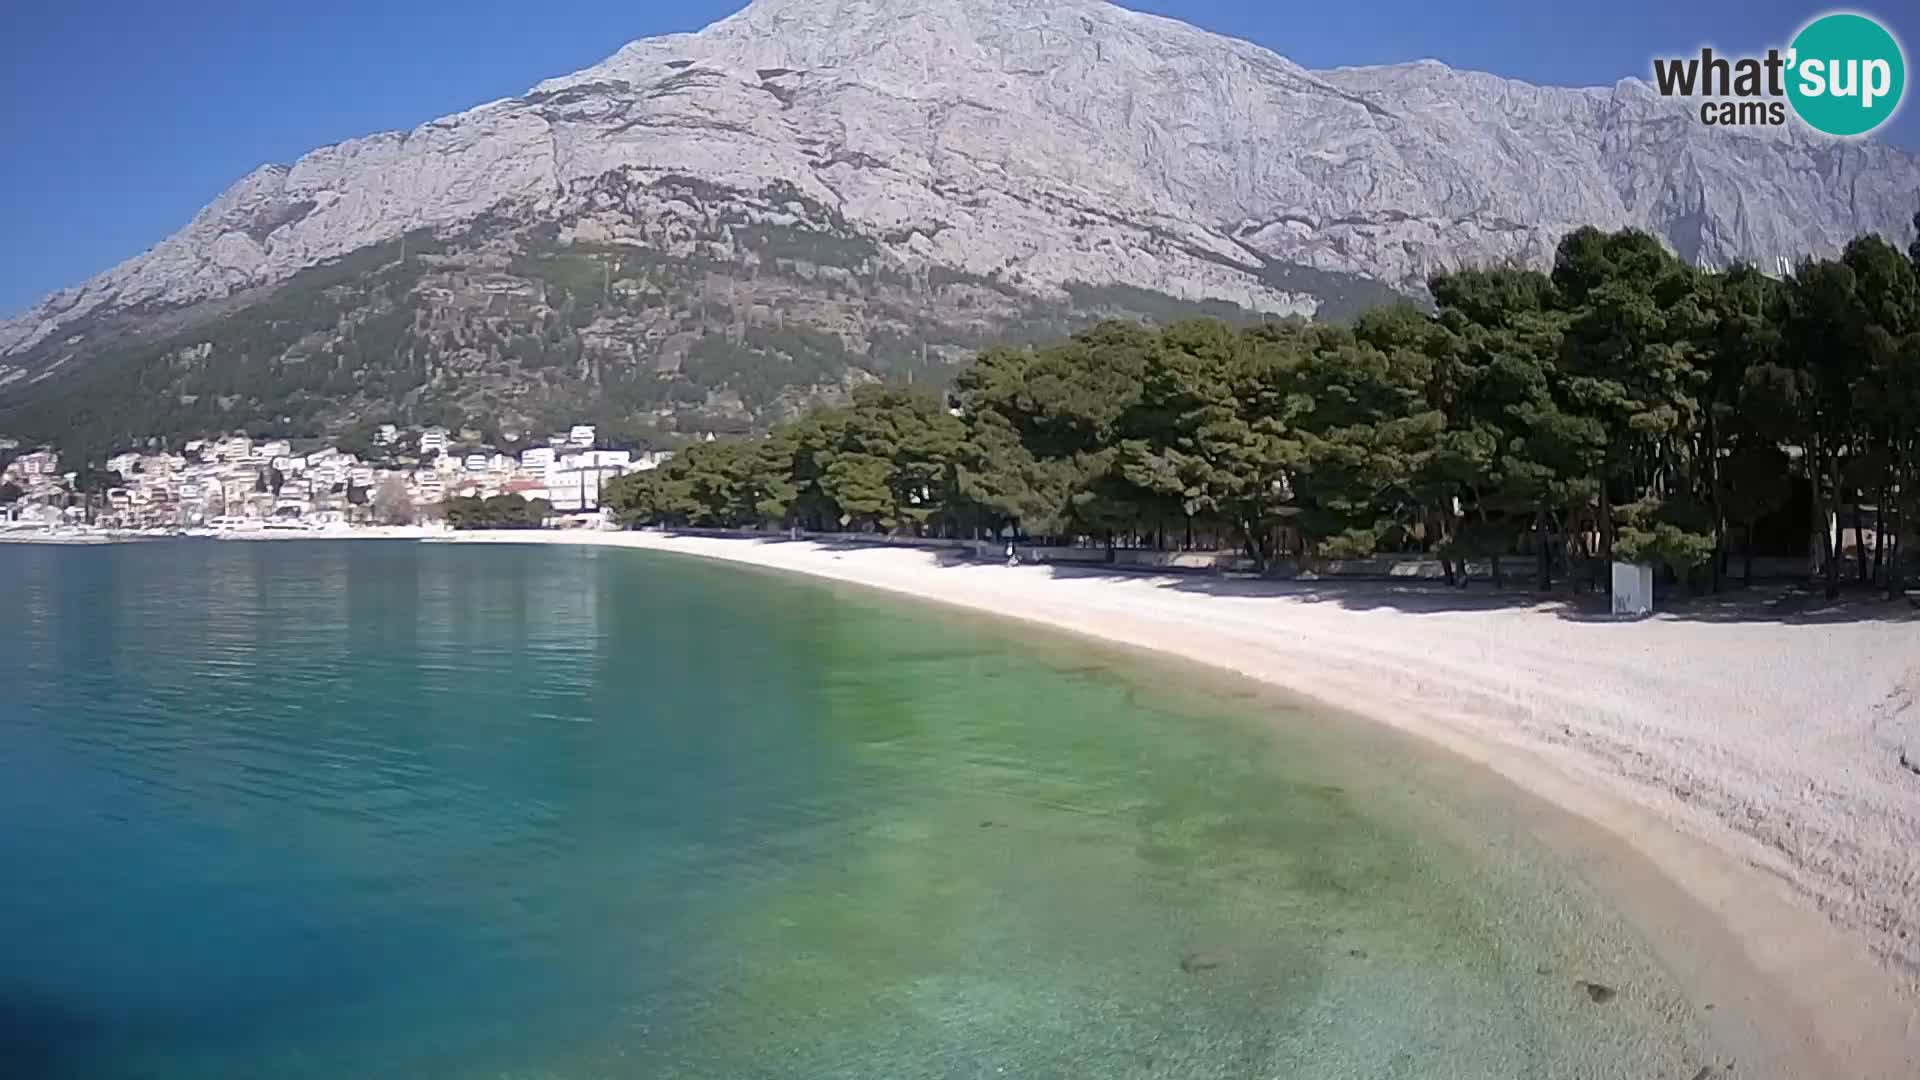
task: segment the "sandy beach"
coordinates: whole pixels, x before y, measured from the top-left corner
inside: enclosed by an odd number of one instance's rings
[[[595,544],[679,553],[822,577],[1010,617],[1224,669],[1394,726],[1485,766],[1522,790],[1592,823],[1659,872],[1731,936],[1755,998],[1809,1023],[1806,1036],[1857,1075],[1920,1075],[1920,777],[1902,764],[1903,747],[1920,748],[1920,623],[1905,608],[1881,607],[1827,617],[1716,603],[1626,624],[1549,604],[1413,584],[1270,582],[966,561],[953,551],[631,532],[455,533],[451,541]]]

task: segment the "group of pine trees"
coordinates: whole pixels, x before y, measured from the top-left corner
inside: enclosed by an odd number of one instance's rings
[[[1440,557],[1452,578],[1464,561],[1527,553],[1541,584],[1618,559],[1653,564],[1699,585],[1716,587],[1743,550],[1750,560],[1755,523],[1783,513],[1798,490],[1813,503],[1799,534],[1810,537],[1831,594],[1848,578],[1901,588],[1899,537],[1913,532],[1920,453],[1920,240],[1905,254],[1877,236],[1859,237],[1836,259],[1807,261],[1783,281],[1744,266],[1717,273],[1688,266],[1644,232],[1584,229],[1564,238],[1551,274],[1512,268],[1456,271],[1431,280],[1432,312],[1406,304],[1373,309],[1344,326],[1291,320],[1242,328],[1202,319],[1155,328],[1108,322],[1053,345],[986,351],[958,376],[948,402],[909,388],[872,384],[758,438],[695,444],[663,468],[621,479],[606,498],[628,523],[896,531],[965,536],[1010,526],[1027,536],[1185,547],[1197,536],[1231,543],[1261,561],[1424,550]]]
[[[503,494],[484,498],[469,496],[455,496],[444,501],[440,508],[449,527],[462,530],[511,529],[539,529],[552,513],[551,503],[544,499],[529,500],[518,494]],[[394,514],[380,513],[381,518],[394,521]]]

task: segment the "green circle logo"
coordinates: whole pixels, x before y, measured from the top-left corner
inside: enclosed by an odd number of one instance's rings
[[[1904,93],[1905,60],[1898,40],[1875,20],[1855,13],[1832,13],[1816,19],[1803,28],[1790,44],[1787,94],[1795,111],[1808,125],[1827,134],[1845,137],[1864,135],[1880,126],[1896,112]]]

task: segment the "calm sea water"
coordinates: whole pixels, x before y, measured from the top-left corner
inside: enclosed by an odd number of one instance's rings
[[[1541,859],[1421,782],[1386,738],[1119,654],[883,597],[635,551],[364,542],[0,548],[0,1074],[13,1078],[444,1077],[1684,1077],[1691,1074],[1689,1011],[1641,948]],[[1597,1003],[1585,981],[1620,990]]]

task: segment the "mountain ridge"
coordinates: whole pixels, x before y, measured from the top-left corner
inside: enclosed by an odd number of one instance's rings
[[[1004,50],[1029,34],[1022,57],[1062,52],[1047,36],[1067,34],[1077,18],[1089,32],[1131,47],[1140,44],[1130,32],[1142,26],[1211,57],[1230,56],[1298,88],[1345,93],[1378,119],[1399,118],[1402,111],[1376,101],[1383,78],[1402,97],[1421,88],[1414,75],[1488,89],[1510,99],[1545,99],[1561,110],[1581,103],[1592,109],[1681,113],[1656,97],[1641,79],[1625,78],[1612,87],[1541,87],[1489,73],[1456,70],[1434,61],[1310,70],[1252,43],[1202,31],[1175,20],[1089,0],[1061,4],[1000,0],[983,5],[931,0],[906,5],[838,0],[759,0],[698,32],[638,39],[587,69],[537,83],[527,94],[486,103],[400,132],[382,132],[318,148],[291,164],[264,164],[226,190],[186,226],[151,249],[0,323],[0,355],[31,345],[71,317],[103,304],[183,303],[227,294],[236,288],[283,279],[297,269],[397,235],[410,225],[449,225],[479,214],[504,197],[562,193],[568,181],[605,171],[579,167],[590,148],[568,147],[571,132],[555,130],[552,119],[526,111],[531,100],[609,79],[652,75],[649,88],[658,90],[668,55],[687,52],[710,64],[717,54],[741,70],[841,66],[847,57],[891,59],[853,82],[899,94],[917,89],[898,78],[902,63],[928,34],[913,35],[916,24],[934,24],[943,33],[963,23],[962,41]],[[426,163],[413,163],[427,181],[412,192],[376,189],[359,204],[397,197],[396,216],[357,222],[330,242],[309,234],[335,229],[358,194],[351,184],[335,185],[347,165],[380,170],[396,150],[423,158],[461,152],[444,144],[455,133],[496,144],[498,151],[467,174],[435,178]],[[1389,259],[1385,270],[1284,244],[1281,254],[1331,269],[1370,271],[1402,284],[1438,266]],[[1920,191],[1920,164],[1896,149],[1867,144],[1839,144],[1872,163],[1854,168],[1905,166],[1909,187]],[[1788,129],[1753,129],[1731,139],[1810,143]],[[276,222],[273,211],[319,211],[326,229],[299,230],[301,213]],[[1598,222],[1528,222],[1539,227],[1632,224],[1617,212]],[[1244,225],[1276,207],[1233,200]],[[1801,250],[1739,251],[1750,258],[1797,257]],[[1503,254],[1538,258],[1551,244],[1535,244]],[[865,33],[834,31],[864,12]],[[1179,214],[1191,208],[1156,206],[1151,198],[1143,209]],[[261,202],[268,214],[247,216]]]
[[[1544,87],[1430,61],[1310,70],[1261,46],[1095,0],[759,0],[697,32],[633,40],[597,64],[411,129],[350,139],[250,171],[166,240],[0,324],[0,393],[90,361],[90,324],[190,323],[313,269],[420,231],[473,236],[475,222],[495,221],[521,239],[552,228],[559,243],[732,259],[750,276],[762,254],[739,242],[739,229],[804,227],[852,248],[855,278],[956,276],[1066,311],[1086,289],[1131,289],[1189,304],[1225,303],[1253,314],[1325,313],[1326,292],[1367,278],[1413,295],[1429,273],[1475,262],[1547,263],[1561,234],[1580,225],[1648,228],[1690,261],[1717,265],[1830,253],[1861,231],[1908,239],[1907,218],[1920,198],[1920,159],[1877,143],[1832,141],[1798,128],[1713,130],[1633,77],[1609,87]],[[669,191],[683,179],[724,195],[693,204]],[[775,189],[800,200],[785,208],[762,197]]]

